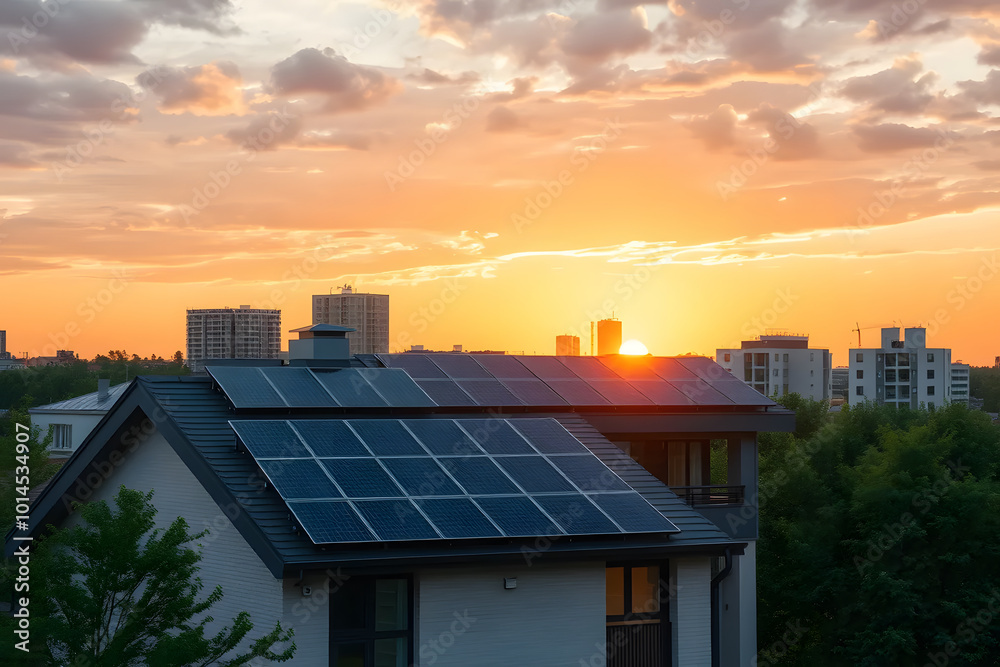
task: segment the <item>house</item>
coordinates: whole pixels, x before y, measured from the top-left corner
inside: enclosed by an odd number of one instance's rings
[[[827,348],[809,348],[809,335],[775,332],[759,336],[755,339],[742,341],[739,349],[718,349],[715,357],[719,364],[762,394],[769,396],[793,393],[818,401],[829,401],[832,397],[832,355]]]
[[[98,383],[98,391],[62,401],[29,409],[32,425],[40,428],[43,437],[51,431],[53,438],[49,454],[54,458],[64,458],[72,454],[100,422],[128,386],[125,382],[111,387],[109,380],[101,379]]]
[[[880,404],[916,409],[924,406],[930,409],[950,403],[952,399],[952,374],[951,350],[947,348],[928,348],[926,344],[926,328],[905,328],[901,337],[899,327],[881,328],[881,347],[852,349],[850,353],[850,365],[848,401],[851,407],[870,401]]]
[[[71,501],[111,500],[120,485],[154,492],[161,526],[182,515],[195,530],[206,529],[200,575],[208,589],[221,584],[226,595],[211,611],[220,624],[247,609],[260,630],[280,621],[295,629],[296,665],[491,666],[742,667],[756,653],[755,542],[757,535],[757,432],[793,430],[795,417],[704,358],[523,356],[459,354],[349,355],[344,327],[319,324],[300,330],[290,345],[290,365],[210,365],[205,376],[136,378],[31,508],[29,531],[67,521]],[[727,484],[711,485],[710,447],[725,448]],[[6,554],[16,548],[8,534]]]

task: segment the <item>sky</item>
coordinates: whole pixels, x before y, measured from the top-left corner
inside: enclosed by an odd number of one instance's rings
[[[344,286],[391,296],[390,350],[417,345],[553,354],[557,334],[576,333],[589,350],[589,321],[613,316],[654,354],[714,353],[772,329],[807,334],[844,366],[850,347],[876,346],[881,326],[926,326],[931,347],[953,347],[953,359],[986,366],[1000,353],[996,326],[1000,288],[1000,3],[989,0],[667,0],[380,0],[368,3],[306,0],[4,0],[0,5],[0,317],[10,352],[35,356],[69,348],[86,358],[113,349],[166,356],[185,348],[185,309],[244,305],[281,309],[284,330],[311,323],[311,296]]]

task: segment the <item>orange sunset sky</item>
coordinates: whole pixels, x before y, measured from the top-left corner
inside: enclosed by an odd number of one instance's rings
[[[399,0],[369,3],[310,0],[5,0],[0,6],[0,322],[14,354],[50,354],[58,346],[88,357],[115,348],[144,356],[184,350],[185,309],[230,306],[281,307],[286,330],[310,323],[310,297],[345,283],[392,296],[391,350],[410,345],[554,353],[554,335],[575,331],[587,350],[588,321],[613,314],[655,354],[709,353],[772,327],[811,334],[813,345],[833,349],[835,365],[845,365],[860,322],[866,345],[876,345],[879,325],[929,326],[929,345],[953,348],[953,358],[984,366],[1000,353],[997,324],[1000,295],[1000,10],[989,0],[575,0]]]

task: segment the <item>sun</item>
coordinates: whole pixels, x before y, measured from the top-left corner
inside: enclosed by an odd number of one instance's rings
[[[625,355],[648,355],[649,351],[643,343],[634,339],[630,339],[623,343],[619,349],[619,353]]]

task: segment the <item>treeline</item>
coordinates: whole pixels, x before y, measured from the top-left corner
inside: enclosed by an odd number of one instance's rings
[[[984,400],[983,409],[988,412],[1000,412],[1000,369],[991,367],[972,367],[970,373],[970,395]]]
[[[787,396],[781,400],[797,410],[800,420],[795,434],[762,434],[760,440],[760,537],[757,547],[759,665],[866,666],[921,667],[925,665],[977,666],[996,665],[1000,647],[1000,430],[984,413],[956,405],[929,412],[870,405],[844,410],[832,420],[820,417],[826,405]]]
[[[141,375],[185,375],[189,372],[179,351],[170,360],[159,357],[141,358],[116,349],[107,355],[99,355],[92,361],[79,360],[62,365],[35,367],[20,370],[0,370],[0,411],[16,406],[33,407],[63,400],[96,391],[99,377],[110,379],[112,386]]]

